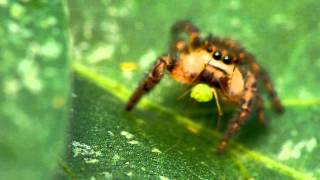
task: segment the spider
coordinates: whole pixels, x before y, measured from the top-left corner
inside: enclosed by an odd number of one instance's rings
[[[160,56],[155,63],[152,69],[134,92],[127,104],[126,110],[131,110],[144,94],[150,91],[153,87],[159,83],[166,70],[170,73],[171,77],[182,84],[187,84],[196,85],[200,83],[204,83],[208,85],[227,101],[234,103],[239,109],[230,123],[217,149],[219,152],[223,152],[229,141],[239,130],[241,126],[245,123],[255,106],[258,121],[263,125],[265,124],[264,104],[258,88],[258,83],[262,83],[268,94],[275,111],[280,114],[284,110],[267,73],[255,60],[255,58],[236,42],[227,38],[220,38],[210,35],[205,38],[201,37],[199,29],[189,21],[178,21],[171,28],[171,40],[169,53],[165,55]],[[181,38],[181,35],[185,35],[187,38]]]

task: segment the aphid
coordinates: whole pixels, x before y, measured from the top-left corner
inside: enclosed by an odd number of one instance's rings
[[[261,124],[265,124],[264,104],[260,94],[260,89],[258,89],[258,83],[262,83],[270,98],[275,111],[279,113],[283,112],[283,107],[265,70],[257,63],[252,55],[244,50],[239,44],[230,39],[214,37],[210,35],[204,39],[200,36],[199,29],[188,21],[180,21],[173,25],[171,30],[172,40],[170,46],[170,52],[166,55],[160,56],[155,63],[152,69],[135,91],[128,102],[126,110],[131,110],[144,94],[151,90],[162,78],[166,70],[169,72],[172,78],[181,83],[186,84],[196,85],[200,83],[205,83],[215,90],[223,99],[234,103],[239,107],[239,111],[235,115],[228,128],[218,148],[218,152],[223,152],[231,137],[235,135],[240,128],[247,120],[254,106],[257,112],[257,119]],[[181,33],[186,33],[188,40],[180,39]]]

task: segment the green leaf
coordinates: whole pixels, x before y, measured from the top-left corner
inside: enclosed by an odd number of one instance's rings
[[[317,0],[297,1],[219,1],[205,0],[198,2],[189,0],[137,1],[132,0],[118,1],[105,0],[101,1],[68,1],[70,33],[73,45],[73,64],[74,76],[71,115],[71,126],[64,138],[67,115],[65,105],[69,82],[67,64],[68,52],[65,15],[62,1],[13,1],[1,0],[0,5],[3,25],[0,29],[0,39],[2,63],[0,69],[2,75],[0,84],[1,89],[0,176],[9,179],[47,179],[53,176],[59,154],[64,159],[59,163],[67,178],[93,179],[98,178],[156,178],[161,179],[188,178],[196,179],[320,179],[319,150],[320,136],[318,132],[320,101],[318,88],[320,64],[319,53],[319,18],[317,14],[320,4]],[[233,109],[224,104],[225,115],[222,119],[222,129],[216,130],[216,115],[214,102],[204,104],[195,102],[187,97],[181,100],[176,99],[189,88],[182,86],[167,77],[130,113],[124,111],[125,104],[135,87],[157,57],[168,50],[169,34],[170,26],[179,19],[189,19],[202,29],[204,36],[212,31],[215,35],[231,37],[241,42],[269,72],[282,100],[286,107],[286,113],[282,116],[277,116],[268,105],[267,112],[270,122],[267,127],[260,127],[253,116],[230,145],[224,155],[217,155],[215,151],[224,129],[233,113]],[[61,155],[62,147],[65,138],[68,138],[65,158]]]
[[[188,117],[182,115],[163,106],[155,104],[151,101],[144,99],[140,104],[139,110],[132,115],[124,112],[124,102],[130,93],[125,87],[111,79],[95,72],[82,65],[75,64],[74,69],[78,78],[75,79],[74,112],[73,128],[70,139],[72,139],[68,159],[70,169],[79,177],[121,177],[125,176],[171,178],[179,177],[206,178],[214,177],[218,179],[243,177],[244,178],[253,177],[257,178],[264,177],[277,178],[312,179],[315,175],[310,171],[296,169],[301,166],[301,162],[294,161],[297,153],[304,153],[297,156],[315,157],[316,139],[303,140],[296,144],[289,140],[280,147],[276,146],[279,138],[278,134],[287,132],[282,126],[273,125],[269,128],[276,132],[267,132],[259,133],[260,129],[247,130],[247,135],[239,139],[253,149],[251,150],[238,143],[232,143],[225,155],[217,155],[215,152],[218,141],[221,137],[220,133],[192,120]],[[299,106],[293,105],[291,101],[286,107],[293,108],[292,112],[299,111]],[[292,167],[282,162],[282,160],[291,160]],[[249,136],[256,132],[255,139]],[[256,137],[265,142],[258,143]],[[303,163],[314,163],[312,159]],[[320,102],[313,102],[315,106]],[[280,149],[280,153],[273,150]],[[246,142],[249,138],[252,142]],[[264,153],[259,153],[259,149]]]
[[[277,1],[200,1],[129,1],[105,1],[88,3],[69,1],[71,32],[73,40],[74,64],[73,68],[75,72],[72,118],[65,168],[75,176],[81,178],[122,178],[127,177],[168,179],[185,177],[201,179],[234,179],[238,178],[271,179],[315,179],[320,177],[320,169],[318,153],[320,149],[318,144],[320,136],[317,130],[319,122],[317,115],[320,103],[318,87],[319,77],[316,73],[320,70],[319,47],[319,26],[317,12],[320,6],[317,0],[281,2]],[[226,115],[222,119],[223,127],[218,131],[215,126],[216,116],[214,103],[197,103],[186,97],[180,101],[176,99],[189,88],[181,86],[169,78],[165,78],[139,105],[133,112],[128,113],[124,111],[125,104],[134,89],[156,58],[168,50],[169,34],[170,26],[179,19],[190,19],[201,28],[204,35],[212,31],[215,35],[231,37],[241,42],[269,72],[286,108],[286,113],[282,116],[277,116],[268,106],[267,112],[270,122],[267,127],[259,126],[254,115],[242,129],[223,155],[216,155],[215,150],[228,120],[234,111],[225,105],[222,108]]]
[[[57,163],[60,158],[65,143],[64,139],[68,117],[67,116],[67,102],[69,91],[68,45],[65,16],[63,1],[22,1],[10,1],[2,0],[0,3],[0,15],[1,19],[0,36],[0,58],[1,60],[0,71],[0,175],[1,179],[50,179],[56,175]]]

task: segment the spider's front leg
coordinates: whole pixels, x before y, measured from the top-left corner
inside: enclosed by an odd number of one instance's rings
[[[168,55],[164,55],[164,56],[159,57],[156,62],[150,73],[148,73],[144,80],[142,82],[135,91],[129,100],[126,107],[126,110],[130,111],[141,98],[144,94],[151,90],[161,79],[163,76],[166,69],[170,68],[171,65],[172,67],[173,62],[172,58]]]
[[[247,120],[253,106],[253,101],[255,100],[257,91],[257,84],[256,79],[253,73],[249,72],[248,71],[247,75],[244,92],[243,96],[241,100],[240,109],[239,113],[237,113],[234,119],[230,124],[223,138],[223,139],[218,148],[218,152],[223,152],[230,139],[241,127],[246,120]]]
[[[171,31],[171,45],[170,53],[173,54],[177,51],[181,51],[178,49],[186,50],[188,46],[187,42],[183,40],[179,39],[180,34],[182,33],[186,33],[189,37],[189,41],[188,43],[190,43],[191,47],[199,47],[201,44],[202,40],[200,36],[200,32],[198,28],[189,21],[185,21],[187,20],[183,21],[179,21],[172,26]],[[182,48],[180,47],[185,46]]]
[[[185,20],[186,21],[179,21],[174,24],[171,29],[171,34],[173,39],[176,39],[179,35],[179,34],[183,32],[183,33],[187,33],[189,35],[191,42],[193,42],[200,38],[200,32],[198,28],[189,21]]]

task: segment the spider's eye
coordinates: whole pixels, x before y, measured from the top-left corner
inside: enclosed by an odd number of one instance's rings
[[[232,60],[231,56],[227,55],[225,57],[224,55],[223,62],[226,64],[231,64]]]
[[[222,55],[220,51],[215,51],[213,54],[213,58],[216,60],[221,60]]]

